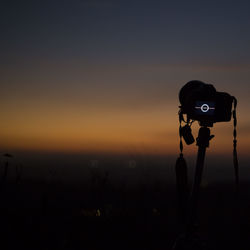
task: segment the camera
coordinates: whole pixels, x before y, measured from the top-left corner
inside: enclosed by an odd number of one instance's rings
[[[198,80],[190,81],[183,86],[179,93],[179,99],[181,104],[180,109],[182,114],[186,114],[188,120],[195,120],[199,121],[201,126],[208,126],[212,127],[213,123],[220,122],[226,122],[231,120],[232,112],[232,106],[234,99],[234,97],[224,92],[218,92],[212,84],[208,84]]]

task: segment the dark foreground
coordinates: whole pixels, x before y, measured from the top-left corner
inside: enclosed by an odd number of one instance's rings
[[[171,249],[176,237],[181,233],[176,212],[176,199],[175,186],[160,182],[128,186],[124,183],[109,184],[105,176],[100,179],[94,177],[89,184],[65,184],[58,182],[47,183],[27,181],[2,183],[1,192],[1,209],[0,218],[1,240],[1,249],[104,249]],[[217,182],[203,187],[200,201],[198,234],[206,241],[209,249],[250,249],[250,184],[241,182],[241,195],[237,202],[234,196],[233,183]]]

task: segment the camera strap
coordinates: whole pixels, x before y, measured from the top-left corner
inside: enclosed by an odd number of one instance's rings
[[[176,177],[177,194],[178,198],[178,210],[180,221],[183,225],[184,225],[186,221],[187,205],[189,191],[188,188],[188,182],[187,165],[183,155],[183,144],[182,140],[183,134],[181,123],[182,125],[182,121],[186,122],[184,119],[181,109],[179,112],[179,120],[180,126],[179,124],[179,129],[180,145],[179,143],[180,150],[180,154],[176,161],[175,169]]]
[[[237,119],[236,114],[237,100],[234,96],[233,98],[233,113],[232,111],[233,117],[233,123],[234,127],[233,132],[233,160],[235,175],[236,193],[237,195],[239,191],[239,169],[238,164],[237,147]]]
[[[180,151],[181,156],[183,153],[183,149],[182,134],[182,128],[181,124],[183,120],[184,122],[183,114],[181,110],[180,109],[178,116],[179,114],[179,130],[180,144],[179,143]]]

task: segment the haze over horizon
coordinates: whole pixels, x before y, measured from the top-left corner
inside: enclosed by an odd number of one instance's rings
[[[0,14],[2,38],[0,50],[1,56],[0,80],[1,84],[0,101],[0,150],[4,152],[23,151],[38,152],[93,153],[127,154],[143,152],[148,154],[173,155],[178,154],[178,92],[186,82],[196,79],[213,84],[217,90],[226,92],[238,98],[238,148],[240,156],[247,158],[250,140],[249,94],[250,90],[250,35],[249,30],[250,20],[249,11],[250,3],[246,1],[213,1],[206,2],[190,1],[186,2],[162,1],[110,1],[106,0],[46,1],[2,1]],[[215,136],[209,149],[211,155],[232,153],[233,128],[231,123],[216,123],[211,131]],[[185,147],[185,153],[190,154],[196,153],[196,145]],[[198,126],[194,125],[193,130],[196,138]]]

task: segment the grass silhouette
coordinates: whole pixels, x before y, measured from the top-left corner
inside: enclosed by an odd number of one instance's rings
[[[162,172],[167,168],[166,161],[158,161],[149,157],[135,157],[136,167],[130,168],[127,158],[98,160],[98,164],[93,166],[86,161],[86,165],[81,166],[87,170],[81,174],[84,181],[68,182],[60,177],[60,167],[48,167],[40,181],[26,177],[27,169],[23,166],[18,165],[16,169],[16,177],[11,180],[5,172],[6,162],[4,162],[2,179],[9,188],[2,189],[1,195],[0,212],[2,244],[8,246],[4,249],[24,248],[29,249],[101,249],[108,247],[114,249],[170,249],[179,233],[179,224],[177,216],[177,205],[175,181],[170,182],[166,179],[171,172]],[[211,249],[246,249],[250,242],[248,235],[250,224],[250,217],[249,212],[250,202],[249,198],[250,187],[249,183],[242,183],[243,192],[237,205],[233,197],[233,182],[211,182],[202,187],[202,194],[200,202],[199,219],[199,233],[207,238]],[[7,167],[11,167],[10,162]]]

